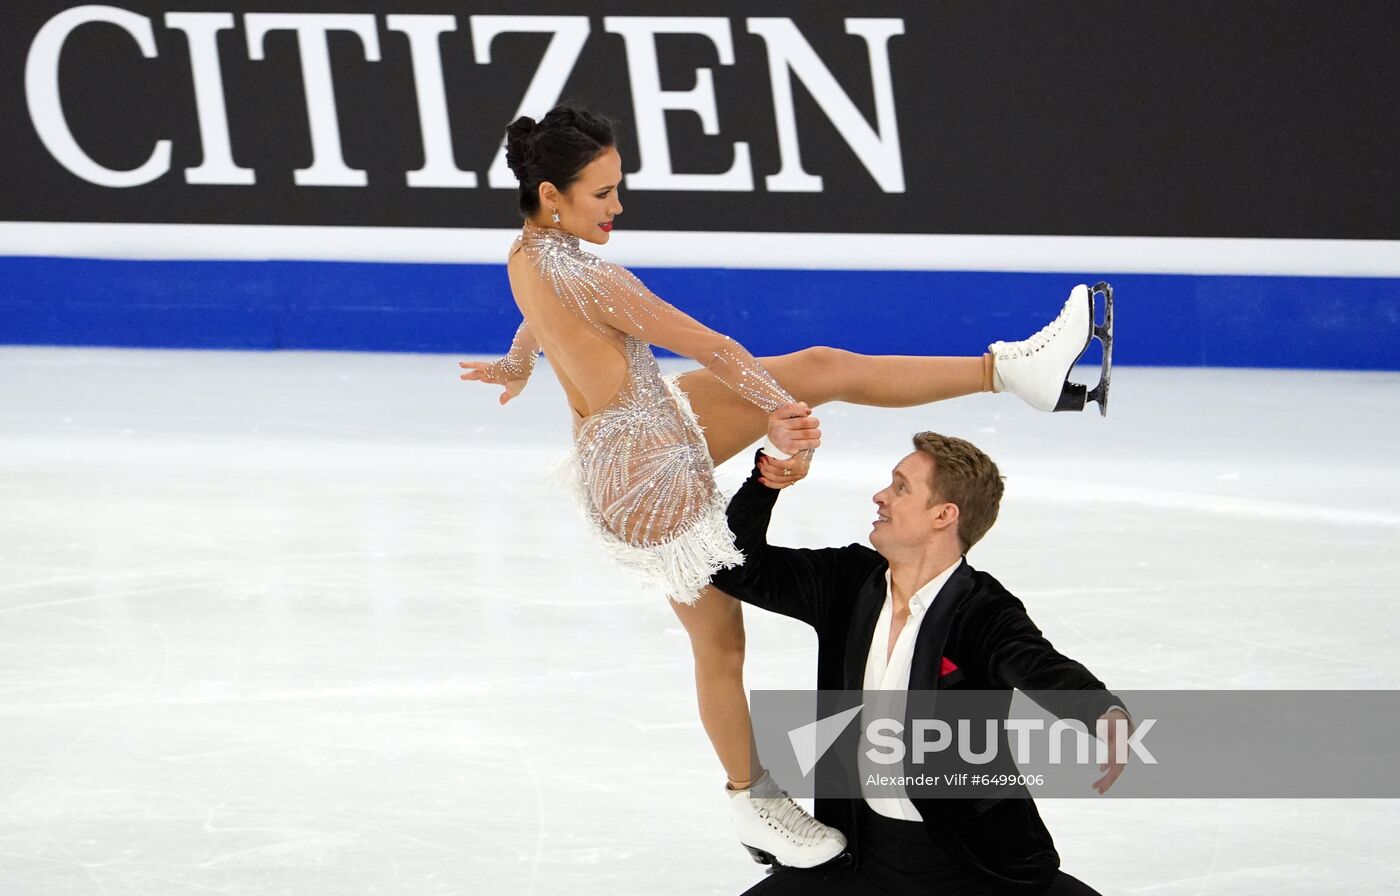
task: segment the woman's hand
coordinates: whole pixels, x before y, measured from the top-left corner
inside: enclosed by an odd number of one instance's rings
[[[465,361],[459,362],[459,366],[467,371],[459,376],[464,381],[475,381],[504,386],[506,390],[499,396],[499,404],[505,405],[523,390],[528,380],[524,378],[507,379],[500,371],[499,362],[487,362]]]
[[[821,435],[818,418],[813,415],[809,406],[802,402],[795,402],[779,407],[769,414],[768,439],[782,452],[791,455],[804,451],[814,450],[820,445]]]

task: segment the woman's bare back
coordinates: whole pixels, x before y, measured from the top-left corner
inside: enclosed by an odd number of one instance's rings
[[[522,250],[522,243],[518,240],[511,250],[508,267],[511,289],[517,305],[540,347],[549,359],[577,419],[586,418],[604,407],[613,399],[626,377],[625,335],[620,332],[603,333],[566,309]]]

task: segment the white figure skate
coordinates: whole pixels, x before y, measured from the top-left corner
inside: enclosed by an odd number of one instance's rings
[[[1098,403],[1101,415],[1106,415],[1110,381],[1113,340],[1113,290],[1107,282],[1101,282],[1090,288],[1082,284],[1075,286],[1058,317],[1030,338],[1017,342],[994,342],[988,349],[994,356],[994,391],[1010,391],[1040,411],[1082,411],[1090,400]],[[1093,389],[1069,381],[1069,373],[1095,337],[1103,346],[1100,381]],[[1104,321],[1097,324],[1097,304],[1101,297]]]
[[[816,820],[779,788],[766,771],[746,789],[738,791],[728,790],[735,827],[740,840],[758,863],[811,869],[843,854],[847,844],[845,836],[839,831]]]

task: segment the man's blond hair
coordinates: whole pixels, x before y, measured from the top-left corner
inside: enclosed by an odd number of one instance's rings
[[[913,436],[914,448],[928,455],[935,463],[930,485],[933,496],[930,503],[945,501],[959,507],[958,536],[965,553],[984,536],[996,520],[1003,491],[1003,482],[996,464],[982,451],[966,440],[931,432],[920,432]]]

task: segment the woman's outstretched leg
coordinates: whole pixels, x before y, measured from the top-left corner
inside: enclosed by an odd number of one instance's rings
[[[992,390],[992,356],[968,357],[872,356],[829,347],[814,347],[786,355],[758,359],[787,392],[814,408],[831,400],[882,407],[909,407]],[[712,459],[719,464],[765,435],[767,414],[728,387],[706,369],[686,373],[679,379],[704,430]]]
[[[776,786],[753,757],[751,720],[742,675],[745,643],[741,604],[728,594],[708,585],[695,605],[672,604],[689,635],[695,659],[696,688],[702,722],[729,780],[728,790],[734,824],[740,840],[757,859],[800,868],[816,867],[838,856],[847,843],[842,833],[815,820]]]
[[[1009,391],[1041,411],[1083,410],[1089,400],[1099,403],[1101,413],[1106,412],[1112,347],[1112,288],[1103,282],[1093,287],[1075,286],[1056,319],[1024,341],[992,343],[990,353],[975,357],[872,356],[828,347],[809,348],[789,355],[758,359],[788,392],[813,408],[830,400],[885,407],[914,406],[983,391]],[[685,374],[680,380],[705,431],[710,453],[718,464],[764,436],[767,416],[705,370]],[[1069,381],[1068,374],[1095,337],[1104,344],[1100,382],[1091,390]],[[1103,311],[1103,324],[1095,323]]]

